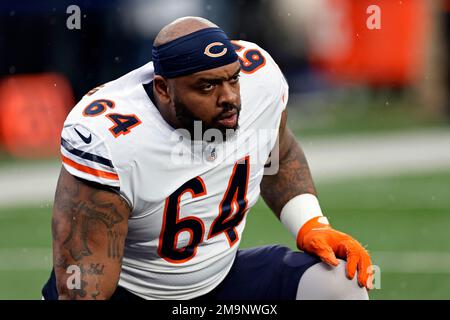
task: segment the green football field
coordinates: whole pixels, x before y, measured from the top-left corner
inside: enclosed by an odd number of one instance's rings
[[[371,253],[375,264],[379,266],[381,271],[380,288],[371,292],[371,299],[450,299],[450,171],[428,174],[406,175],[385,178],[381,177],[357,178],[317,184],[323,210],[334,227],[352,235],[365,245]],[[49,273],[51,263],[50,206],[37,208],[0,209],[0,299],[41,299],[40,290]],[[294,247],[294,241],[261,200],[249,214],[247,226],[241,247],[247,247],[278,243]]]

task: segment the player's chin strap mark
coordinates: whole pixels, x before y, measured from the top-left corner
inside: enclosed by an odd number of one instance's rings
[[[234,50],[234,47],[224,32],[219,28],[206,28],[181,37],[162,45],[153,48],[152,52],[155,74],[160,75],[166,78],[174,78],[195,73],[201,71],[216,68],[238,61],[238,57]]]

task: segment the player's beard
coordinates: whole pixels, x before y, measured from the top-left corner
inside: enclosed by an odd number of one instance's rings
[[[210,129],[215,129],[219,130],[222,136],[222,141],[229,139],[234,135],[239,126],[239,118],[241,107],[241,105],[225,104],[221,113],[212,119],[211,123],[209,125],[194,115],[186,106],[186,105],[177,99],[174,99],[174,105],[176,117],[181,124],[182,128],[188,130],[193,141],[196,137],[194,133],[195,133],[195,122],[202,122],[202,127],[201,125],[202,130],[200,140],[205,136],[205,132]],[[236,108],[237,116],[237,120],[236,124],[233,128],[227,127],[218,122],[221,116],[226,113],[231,111]]]

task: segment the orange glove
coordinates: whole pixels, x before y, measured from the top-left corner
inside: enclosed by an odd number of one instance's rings
[[[347,261],[347,277],[352,280],[358,269],[358,282],[360,286],[368,289],[372,289],[372,275],[368,269],[372,264],[368,252],[364,249],[360,243],[348,235],[344,233],[332,229],[329,224],[320,222],[322,217],[316,217],[306,222],[299,231],[297,238],[297,245],[299,249],[311,254],[317,255],[321,260],[330,265],[335,266],[339,265],[338,257]]]

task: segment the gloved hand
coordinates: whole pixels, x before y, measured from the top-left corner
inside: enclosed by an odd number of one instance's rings
[[[372,289],[372,273],[368,269],[371,264],[371,260],[368,252],[364,249],[360,243],[347,234],[332,229],[325,217],[315,217],[304,224],[300,230],[297,237],[297,245],[299,249],[311,254],[317,255],[321,260],[330,265],[336,266],[340,263],[337,257],[347,261],[347,277],[352,280],[355,275],[357,269],[358,272],[358,282],[360,286],[368,289]]]

